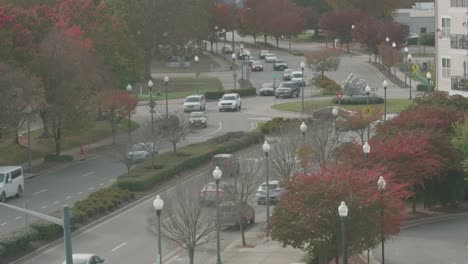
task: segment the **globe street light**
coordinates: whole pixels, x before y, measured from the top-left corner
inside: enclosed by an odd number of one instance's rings
[[[396,76],[396,64],[395,53],[394,53],[395,51],[393,49],[396,49],[396,43],[394,42],[393,41],[392,46],[392,58],[394,70],[394,76]]]
[[[353,56],[353,50],[352,48],[354,44],[353,35],[355,29],[355,25],[353,23],[351,26],[351,40],[353,45],[351,47],[351,56]]]
[[[408,62],[407,58],[409,50],[408,47],[406,47],[404,48],[405,56],[405,62],[406,60],[405,66],[406,64],[405,69],[405,87],[407,87],[407,81],[408,69],[407,60]]]
[[[130,144],[131,138],[131,110],[132,112],[131,105],[129,104],[127,105],[128,109],[128,140]],[[127,92],[131,95],[131,93],[133,89],[131,85],[132,84],[128,84],[126,88]]]
[[[302,72],[302,81],[301,85],[302,91],[302,103],[301,112],[304,113],[304,94],[305,86],[304,77],[304,73],[305,63],[302,61],[300,64],[300,65]]]
[[[199,72],[198,67],[199,57],[196,55],[194,58],[194,59],[196,66],[196,72],[197,88],[197,94],[199,94],[199,88],[198,81],[200,73]]]
[[[387,95],[387,87],[388,85],[387,80],[384,80],[382,86],[383,84],[384,92],[384,122],[386,122],[387,108],[386,93]]]
[[[161,229],[160,225],[161,221],[160,218],[164,203],[162,199],[161,199],[159,195],[158,194],[153,202],[153,207],[155,208],[157,216],[157,223],[158,247],[158,252],[157,263],[162,264],[162,259],[161,240]]]
[[[223,53],[223,59],[226,60],[226,51],[225,53],[226,45],[226,31],[223,27],[222,32],[224,36],[224,47],[222,51]]]
[[[220,222],[219,201],[219,183],[222,176],[222,172],[217,165],[212,173],[212,174],[216,184],[216,228],[217,256],[217,260],[216,264],[221,264],[220,243]]]
[[[154,84],[153,84],[152,80],[150,80],[148,81],[148,85],[150,92],[150,103],[149,103],[151,118],[151,132],[152,150],[151,154],[152,158],[152,167],[150,168],[154,169],[154,158],[155,152],[154,133],[154,115],[155,111],[154,109],[156,105],[155,101],[153,99],[153,91],[152,89]]]
[[[303,137],[303,147],[304,149],[306,144],[305,135],[307,130],[307,126],[305,122],[303,121],[300,126],[300,130]],[[303,170],[304,174],[306,173],[306,169],[304,161],[303,163]]]
[[[380,192],[381,196],[382,207],[381,208],[381,238],[382,256],[382,264],[385,264],[384,249],[384,204],[383,193],[386,187],[386,182],[382,175],[381,177],[380,175],[378,182],[377,181],[377,186]]]
[[[166,75],[165,74],[163,81],[164,79],[165,87],[165,91],[166,107],[166,118],[168,118],[168,87],[169,77]]]
[[[363,151],[365,156],[365,160],[366,172],[368,169],[368,156],[370,152],[370,146],[367,141],[366,141],[362,148],[363,148]]]
[[[387,44],[389,43],[390,39],[388,36],[387,36],[385,40]]]
[[[269,188],[270,190],[269,184],[269,180],[268,163],[270,147],[269,143],[265,140],[264,145],[263,143],[262,147],[265,157],[265,164],[266,168],[265,172],[266,176],[266,182],[267,186],[266,193],[266,224],[267,228],[269,227],[270,205],[270,201]]]
[[[428,82],[428,88],[427,90],[430,95],[431,91],[431,77],[432,77],[430,72],[429,71],[426,73],[426,77]]]
[[[412,80],[411,65],[412,55],[410,54],[407,55],[408,67],[408,72],[409,84],[410,96],[410,100],[412,100]]]
[[[348,208],[345,203],[343,200],[338,208],[338,212],[341,220],[341,234],[342,232],[341,241],[342,245],[341,248],[342,260],[342,264],[346,264],[347,259],[346,254],[346,238],[345,221],[348,214]]]
[[[232,68],[233,72],[234,84],[234,88],[235,90],[237,86],[236,81],[236,71],[235,62],[236,56],[234,52],[233,51],[231,58],[232,56]]]
[[[369,97],[371,89],[371,87],[367,84],[365,88],[365,90],[367,97],[367,107],[366,111],[369,115],[370,110],[369,105]],[[370,122],[367,127],[367,140],[369,140],[370,134]]]

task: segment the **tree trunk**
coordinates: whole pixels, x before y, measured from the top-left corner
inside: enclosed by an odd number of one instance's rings
[[[210,41],[210,50],[212,54],[213,52],[213,41]]]
[[[412,189],[414,194],[413,196],[412,205],[412,212],[416,212],[416,204],[417,200],[416,189],[413,185]]]
[[[194,264],[195,250],[194,248],[189,248],[191,249],[187,249],[189,257],[189,262],[190,264]]]
[[[244,220],[243,217],[240,217],[240,226],[239,224],[241,237],[242,242],[242,246],[247,246],[245,236],[244,224]]]
[[[14,144],[20,145],[19,138],[19,131],[17,128],[15,131],[14,140]]]
[[[176,153],[176,144],[178,143],[172,143],[173,145],[173,152]]]
[[[257,46],[257,40],[256,42],[257,37],[254,33],[253,37],[254,41],[254,47],[256,50]]]
[[[279,36],[275,36],[276,42],[276,47],[279,48]]]
[[[340,257],[338,256],[336,257],[335,258],[335,264],[339,264],[340,260],[339,262]]]
[[[291,51],[291,36],[289,36],[289,51]]]
[[[61,137],[61,128],[59,127],[55,130],[54,134],[55,150],[56,155],[59,156],[60,156],[61,152],[61,147],[60,143]]]
[[[111,117],[110,122],[111,122],[111,126],[112,140],[112,144],[114,145],[116,141],[116,122],[115,117]]]
[[[152,79],[151,73],[152,71],[151,63],[152,57],[150,53],[151,52],[145,52],[144,64],[145,70],[145,79],[150,80],[148,79]]]
[[[47,119],[47,112],[45,110],[41,110],[40,112],[39,110],[39,115],[42,121],[43,125],[43,132],[41,137],[48,137],[50,136],[48,124]]]
[[[267,44],[267,34],[264,34],[264,43]]]
[[[347,46],[347,53],[350,53],[350,46],[349,48],[350,41],[348,40],[346,44]]]

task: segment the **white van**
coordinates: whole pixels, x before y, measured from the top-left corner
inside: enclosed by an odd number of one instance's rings
[[[0,169],[0,202],[5,203],[7,198],[14,196],[19,197],[22,195],[24,188],[24,179],[22,167],[16,166],[2,166]]]

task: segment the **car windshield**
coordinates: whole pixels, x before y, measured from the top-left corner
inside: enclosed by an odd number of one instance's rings
[[[273,88],[273,83],[264,83],[262,86],[262,88]]]
[[[282,59],[278,59],[277,58],[276,63],[285,63],[286,61]]]
[[[272,190],[277,189],[278,187],[278,185],[276,184],[269,184],[269,189]],[[265,191],[267,190],[267,186],[268,185],[264,184],[262,186],[261,184],[261,188],[260,186],[261,191]]]
[[[141,144],[137,144],[131,147],[133,148],[130,150],[135,151],[146,151],[146,149],[145,145]]]
[[[0,183],[3,182],[4,182],[5,174],[0,174]]]
[[[222,100],[235,100],[235,96],[224,96],[223,95]]]
[[[200,100],[200,98],[198,97],[188,97],[187,99],[186,97],[186,102],[199,102]]]
[[[190,116],[191,117],[204,117],[204,113],[200,112],[192,112]]]
[[[296,86],[296,84],[291,82],[287,83],[282,83],[280,86],[280,88],[292,88]]]
[[[253,65],[261,65],[261,62],[257,61],[255,61],[254,60]]]
[[[296,78],[302,78],[302,74],[300,73],[296,74],[293,74],[293,77]]]

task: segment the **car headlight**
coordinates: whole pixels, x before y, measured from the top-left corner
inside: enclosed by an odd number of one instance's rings
[[[193,119],[192,121],[191,119],[190,123],[194,123]]]
[[[207,121],[203,120],[201,122],[205,123]]]

